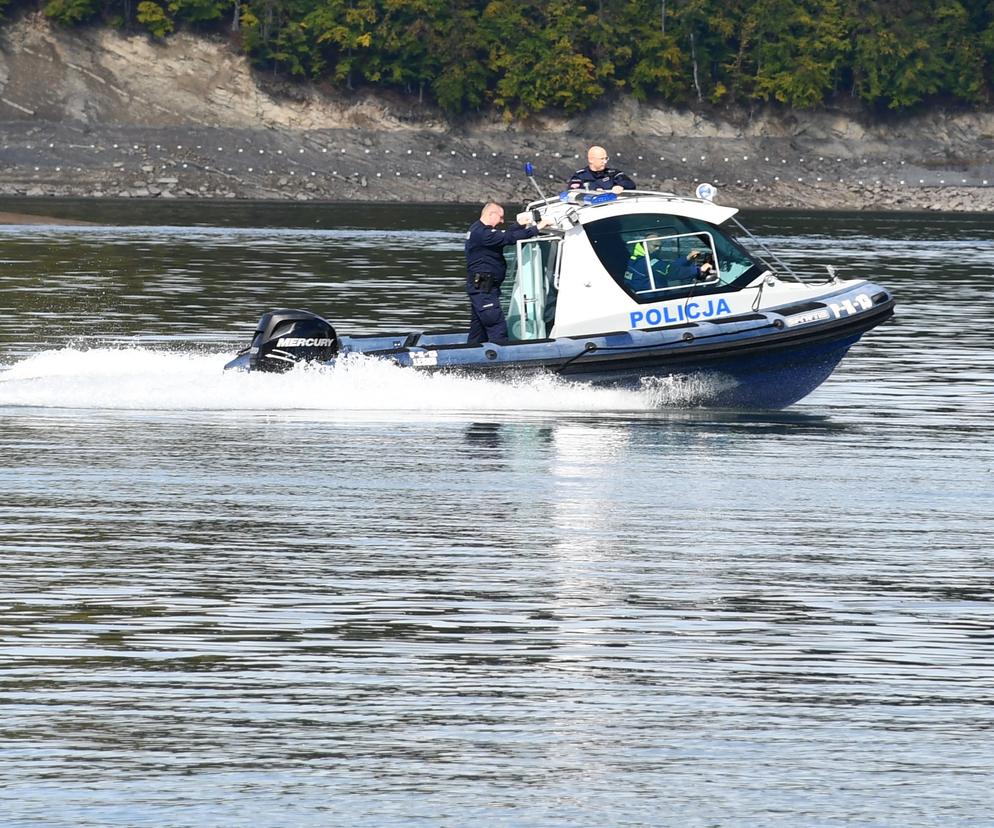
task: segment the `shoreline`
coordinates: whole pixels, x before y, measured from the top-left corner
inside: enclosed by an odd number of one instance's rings
[[[92,224],[91,222],[32,213],[26,213],[0,212],[0,225],[22,225],[26,226],[39,225],[45,226],[50,225],[60,225],[83,226]]]
[[[545,195],[556,196],[573,170],[583,166],[585,147],[598,138],[514,132],[440,133],[435,131],[240,129],[217,127],[109,127],[100,129],[59,123],[11,122],[0,125],[5,140],[0,155],[0,196],[100,199],[204,199],[385,202],[473,204],[492,199],[511,202],[533,201],[539,192],[522,171],[526,160],[536,165],[535,182]],[[698,182],[707,181],[718,187],[720,201],[745,209],[777,208],[973,212],[994,211],[994,163],[984,158],[972,164],[924,158],[910,146],[856,155],[845,146],[828,155],[826,141],[801,142],[795,138],[737,138],[611,135],[599,140],[609,145],[613,165],[628,171],[640,188],[692,195]]]

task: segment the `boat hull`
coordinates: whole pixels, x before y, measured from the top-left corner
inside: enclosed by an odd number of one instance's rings
[[[596,386],[624,387],[641,390],[658,390],[661,397],[687,404],[723,408],[780,409],[791,405],[809,395],[830,376],[853,344],[859,340],[859,334],[840,340],[784,350],[749,354],[728,352],[721,356],[699,361],[690,359],[631,370],[604,370],[568,375]]]
[[[574,364],[561,371],[562,375],[596,385],[642,389],[656,385],[667,398],[690,404],[711,407],[778,409],[787,407],[806,397],[828,379],[849,350],[865,333],[893,315],[893,301],[888,301],[871,314],[841,323],[794,332],[783,331],[773,319],[772,331],[749,338],[742,337],[679,350],[647,354],[635,364],[625,365],[623,361],[607,359],[599,363]]]
[[[747,314],[718,320],[652,329],[499,344],[468,345],[465,332],[421,332],[365,336],[341,337],[342,352],[327,365],[358,355],[386,360],[416,370],[504,377],[543,373],[597,386],[622,388],[655,393],[660,403],[726,408],[781,409],[803,399],[825,381],[861,335],[892,316],[894,300],[885,290],[876,289],[872,306],[840,317],[810,319],[810,306]],[[249,356],[243,353],[225,367],[249,369]]]

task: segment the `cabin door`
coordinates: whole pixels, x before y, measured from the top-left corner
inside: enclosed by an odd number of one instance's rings
[[[512,292],[507,317],[511,340],[533,340],[546,338],[554,324],[561,242],[558,238],[535,238],[517,242],[517,270],[514,288]]]

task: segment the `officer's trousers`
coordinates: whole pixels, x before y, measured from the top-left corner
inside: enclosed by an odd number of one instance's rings
[[[500,288],[487,291],[478,291],[468,292],[471,305],[471,319],[468,339],[468,343],[477,344],[484,342],[491,342],[497,344],[506,344],[508,337],[508,328],[500,302]]]

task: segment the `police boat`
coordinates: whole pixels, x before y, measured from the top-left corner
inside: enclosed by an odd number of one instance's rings
[[[534,201],[519,218],[551,222],[538,236],[517,242],[505,289],[510,342],[467,344],[468,331],[407,331],[386,335],[339,335],[327,320],[306,310],[285,309],[264,313],[249,345],[224,368],[268,372],[285,371],[304,363],[334,364],[355,355],[388,360],[411,369],[503,375],[545,371],[578,382],[640,390],[674,386],[681,403],[713,407],[779,409],[797,402],[822,384],[861,336],[893,315],[894,298],[887,289],[862,278],[841,280],[829,264],[826,277],[803,279],[734,218],[738,210],[714,202],[714,187],[702,184],[694,197],[631,189],[620,194],[572,191]]]

